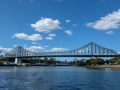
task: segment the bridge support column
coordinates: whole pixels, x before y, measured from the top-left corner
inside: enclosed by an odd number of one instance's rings
[[[21,65],[21,59],[19,58],[15,58],[15,64],[20,65]]]

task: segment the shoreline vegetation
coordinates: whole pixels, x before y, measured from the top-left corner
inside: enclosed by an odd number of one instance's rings
[[[65,60],[66,61],[57,60],[54,58],[47,59],[46,57],[46,59],[32,58],[22,58],[21,62],[17,64],[16,64],[14,59],[4,60],[0,60],[0,66],[76,66],[80,67],[83,66],[89,68],[120,68],[120,57],[114,57],[108,60],[105,60],[101,58],[93,58],[86,60],[85,59],[77,60],[76,57],[73,61],[69,61]]]
[[[62,64],[64,63],[55,64],[57,63],[45,64],[46,63],[42,64],[36,64],[38,63],[34,64],[32,64],[28,63],[30,64],[26,63],[27,64],[23,63],[21,65],[13,64],[4,64],[4,63],[0,61],[0,66],[75,66],[82,67],[83,66],[87,68],[95,68],[93,69],[97,68],[95,69],[100,68],[120,68],[120,64],[117,65],[113,64],[105,64],[105,63],[101,65],[100,64],[99,65],[97,61],[93,60],[89,60],[89,63],[88,62],[88,61],[87,61],[83,63],[84,62],[80,63],[80,61],[77,65],[77,63],[69,64],[69,62]],[[90,63],[90,61],[91,61],[91,62]],[[94,61],[94,62],[93,63],[93,61]]]
[[[90,68],[120,68],[120,65],[88,65],[85,67]]]

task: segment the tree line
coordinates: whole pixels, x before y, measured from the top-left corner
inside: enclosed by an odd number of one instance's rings
[[[91,59],[85,60],[81,60],[71,61],[67,63],[70,65],[82,66],[93,65],[106,65],[104,64],[109,65],[107,64],[114,65],[120,65],[120,57],[113,57],[113,58],[105,60],[101,58]]]
[[[69,61],[67,63],[67,60],[63,61],[57,60],[52,59],[52,58],[48,60],[44,60],[37,58],[22,58],[22,63],[31,63],[29,64],[43,63],[48,65],[57,64],[55,63],[59,64],[63,63],[69,65],[81,66],[92,65],[101,65],[108,64],[115,65],[113,64],[119,65],[120,63],[120,57],[113,57],[113,58],[105,60],[101,58],[92,59],[84,60]],[[2,61],[5,61],[5,59],[1,60],[3,59],[0,60],[0,65],[3,65],[4,62]],[[9,59],[6,60],[8,61],[10,61],[14,62],[14,60],[12,59],[7,60]]]

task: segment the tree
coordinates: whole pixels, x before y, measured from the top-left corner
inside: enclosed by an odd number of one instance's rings
[[[86,65],[91,65],[91,59],[87,60],[86,61]]]
[[[82,61],[77,64],[79,66],[85,66],[86,64],[86,63]]]
[[[3,66],[4,64],[1,60],[0,62],[0,66]]]
[[[100,65],[105,64],[105,63],[104,59],[100,58],[97,58],[99,66]]]
[[[97,59],[93,59],[92,61],[91,59],[91,64],[95,64],[94,65],[98,64],[99,61]]]
[[[116,64],[120,64],[120,60],[119,58],[116,62]]]
[[[25,63],[30,63],[29,59],[27,58],[22,58],[22,62]]]
[[[109,60],[106,60],[105,63],[108,64],[109,64]]]

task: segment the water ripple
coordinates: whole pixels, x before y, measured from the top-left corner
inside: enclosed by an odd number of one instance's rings
[[[119,90],[120,88],[120,84],[119,86],[120,80],[120,69],[115,70],[113,69],[90,69],[78,67],[44,67],[40,66],[42,67],[0,67],[0,86],[0,90]],[[5,72],[2,72],[3,71]]]

